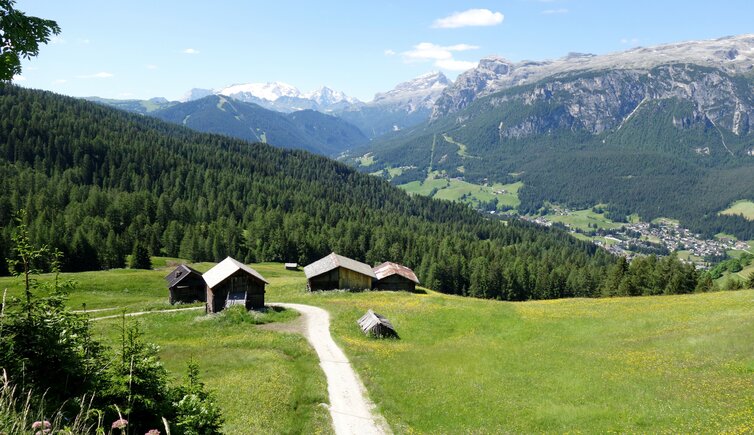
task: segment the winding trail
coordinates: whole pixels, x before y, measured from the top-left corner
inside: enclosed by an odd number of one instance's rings
[[[368,397],[364,386],[353,369],[348,359],[332,338],[329,331],[330,323],[329,313],[323,309],[309,305],[285,303],[270,303],[266,305],[292,309],[301,313],[301,319],[292,325],[280,324],[260,325],[266,329],[280,330],[302,333],[317,353],[328,384],[329,410],[336,435],[384,435],[392,433],[384,418],[375,411],[375,406]],[[204,309],[203,307],[184,308],[126,313],[126,317]],[[118,314],[92,318],[89,321],[96,321],[121,317],[125,314]],[[96,310],[107,311],[108,309]]]
[[[327,379],[330,404],[329,409],[332,418],[334,431],[338,435],[349,435],[390,434],[390,430],[383,418],[375,410],[375,405],[369,400],[366,390],[343,352],[332,339],[329,329],[330,324],[329,313],[323,309],[309,305],[282,303],[268,304],[293,309],[301,313],[303,318],[302,327],[302,332],[319,356],[321,366]]]

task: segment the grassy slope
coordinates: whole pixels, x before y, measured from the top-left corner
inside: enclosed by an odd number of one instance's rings
[[[523,183],[519,182],[508,184],[501,184],[497,183],[490,186],[485,186],[469,183],[465,181],[452,179],[436,178],[432,175],[422,182],[416,181],[400,185],[399,187],[411,194],[416,194],[428,196],[435,190],[434,198],[470,203],[473,206],[477,206],[481,202],[488,202],[496,198],[498,199],[498,208],[505,206],[516,209],[520,204],[518,196],[518,190],[522,187]],[[497,194],[493,192],[505,190],[505,193]],[[461,199],[465,194],[466,198]]]
[[[724,292],[702,295],[506,303],[453,297],[437,294],[379,293],[302,295],[299,291],[301,284],[274,287],[273,296],[326,307],[333,314],[334,334],[346,350],[388,421],[397,432],[471,433],[552,431],[621,432],[661,432],[752,431],[754,419],[754,347],[754,291]],[[402,340],[375,341],[362,336],[354,321],[370,307],[393,321]]]
[[[508,303],[447,296],[431,292],[419,294],[385,292],[305,294],[303,273],[286,271],[278,264],[253,265],[271,282],[266,300],[300,302],[321,306],[332,312],[334,337],[345,349],[368,388],[370,394],[396,432],[539,432],[543,431],[626,432],[751,432],[754,414],[754,290],[696,295],[589,300],[585,299]],[[163,346],[162,355],[171,372],[182,372],[189,357],[199,358],[208,385],[217,391],[229,417],[228,428],[249,428],[269,432],[323,429],[327,419],[314,403],[324,400],[324,380],[312,353],[300,337],[263,331],[251,326],[225,328],[197,319],[196,312],[142,317],[147,338]],[[376,341],[364,337],[354,321],[369,308],[387,316],[398,329],[401,340]],[[98,272],[109,277],[111,291],[121,285],[114,278],[129,271]],[[116,321],[99,326],[108,337],[114,337]],[[145,293],[146,299],[166,297],[164,290]],[[152,271],[156,283],[167,271]]]
[[[545,216],[550,220],[556,222],[560,222],[585,231],[593,230],[588,226],[591,224],[603,229],[613,229],[621,227],[622,225],[614,222],[605,217],[605,215],[596,213],[590,209],[572,211],[569,215],[562,216],[558,215],[551,215]]]
[[[748,220],[754,220],[754,202],[746,200],[738,201],[725,210],[721,211],[720,214],[729,215],[743,215],[744,218]]]

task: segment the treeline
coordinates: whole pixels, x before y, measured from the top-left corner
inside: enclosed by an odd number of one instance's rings
[[[295,261],[306,264],[333,251],[373,264],[387,260],[401,262],[415,269],[422,282],[441,291],[513,300],[581,295],[586,289],[599,288],[615,258],[591,244],[576,240],[561,231],[540,229],[524,223],[491,221],[462,205],[409,196],[383,180],[357,173],[337,162],[309,154],[200,133],[144,117],[53,94],[7,86],[0,91],[0,256],[7,257],[16,210],[26,209],[26,222],[36,244],[46,244],[63,251],[65,271],[121,267],[137,242],[154,255],[176,256],[198,261],[217,261],[229,255],[247,262],[270,261]],[[480,279],[486,261],[487,269],[511,278],[505,285]],[[548,279],[538,279],[547,270]]]

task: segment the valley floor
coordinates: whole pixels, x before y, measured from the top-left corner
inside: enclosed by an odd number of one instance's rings
[[[750,433],[754,427],[754,290],[675,296],[598,299],[573,299],[512,303],[457,297],[430,292],[305,293],[303,272],[285,271],[281,264],[253,265],[269,282],[267,300],[317,305],[331,312],[331,334],[348,356],[383,416],[396,433],[589,432],[715,432]],[[310,431],[330,431],[326,409],[318,404],[327,401],[326,384],[315,354],[302,337],[246,325],[219,324],[191,311],[141,317],[146,339],[160,344],[166,366],[179,377],[189,357],[197,359],[208,386],[214,390],[226,414],[226,433]],[[92,299],[88,306],[104,308],[108,299],[129,302],[129,311],[168,308],[162,270],[140,272],[138,283],[134,272],[121,270],[71,275],[81,282],[71,298],[77,304]],[[365,337],[355,322],[369,308],[391,319],[401,338],[397,340],[376,340]],[[119,320],[98,322],[97,328],[108,341],[115,338]],[[17,283],[3,277],[0,286],[14,287]],[[99,283],[94,292],[89,285],[95,281]],[[198,264],[200,271],[211,265]]]

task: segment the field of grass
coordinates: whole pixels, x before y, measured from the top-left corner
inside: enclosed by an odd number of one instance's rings
[[[430,196],[435,198],[468,203],[473,207],[478,207],[482,202],[486,203],[498,198],[498,211],[506,207],[516,209],[520,204],[517,191],[523,186],[522,182],[507,184],[494,184],[490,186],[479,185],[460,180],[440,178],[433,175],[421,182],[415,181],[398,186],[410,194]]]
[[[193,359],[200,367],[202,381],[213,391],[225,418],[224,433],[231,434],[254,433],[331,433],[328,410],[319,404],[327,402],[326,380],[318,365],[318,358],[304,338],[293,334],[284,334],[263,330],[253,324],[224,320],[222,315],[210,316],[193,312],[167,313],[125,320],[129,322],[139,321],[146,340],[160,345],[160,356],[171,375],[179,380],[185,373],[188,362]],[[116,347],[119,339],[121,319],[109,319],[95,323],[95,336],[105,343]]]
[[[724,292],[698,295],[587,300],[581,299],[517,303],[486,301],[434,294],[382,293],[340,293],[301,295],[292,288],[280,297],[325,307],[333,314],[334,333],[364,380],[371,395],[396,433],[598,432],[751,432],[754,428],[754,315],[754,291]],[[378,341],[364,337],[354,321],[369,308],[390,318],[402,339]]]
[[[603,229],[613,229],[621,227],[623,224],[616,223],[607,218],[604,214],[595,213],[592,209],[587,209],[583,210],[573,211],[566,215],[551,214],[546,216],[548,220],[555,222],[559,222],[584,231],[592,230],[594,225]]]
[[[456,297],[434,293],[376,292],[351,293],[339,292],[306,293],[303,271],[285,271],[281,264],[268,263],[251,265],[270,281],[266,301],[295,302],[321,306],[331,312],[333,335],[346,352],[377,405],[396,433],[585,432],[719,432],[746,433],[754,430],[754,290],[693,295],[602,299],[578,299],[511,303]],[[329,431],[326,409],[316,405],[327,400],[324,379],[314,354],[300,336],[263,330],[255,325],[224,323],[193,312],[149,315],[140,319],[147,339],[162,346],[161,356],[170,372],[180,377],[189,358],[197,358],[207,385],[216,391],[228,418],[226,433]],[[141,272],[121,271],[101,272],[100,292],[114,291],[113,303],[124,299],[117,289],[140,280],[151,282],[141,294],[148,302],[167,298],[166,291],[153,289],[167,272],[163,270]],[[376,340],[365,337],[355,321],[369,308],[388,317],[398,330],[400,340]],[[108,341],[117,337],[118,319],[98,322],[96,328]],[[96,283],[95,278],[77,274],[78,282]],[[211,264],[198,264],[199,270],[207,270]]]
[[[754,202],[747,200],[742,200],[736,202],[726,209],[720,212],[720,214],[727,215],[742,215],[745,219],[754,221]]]

